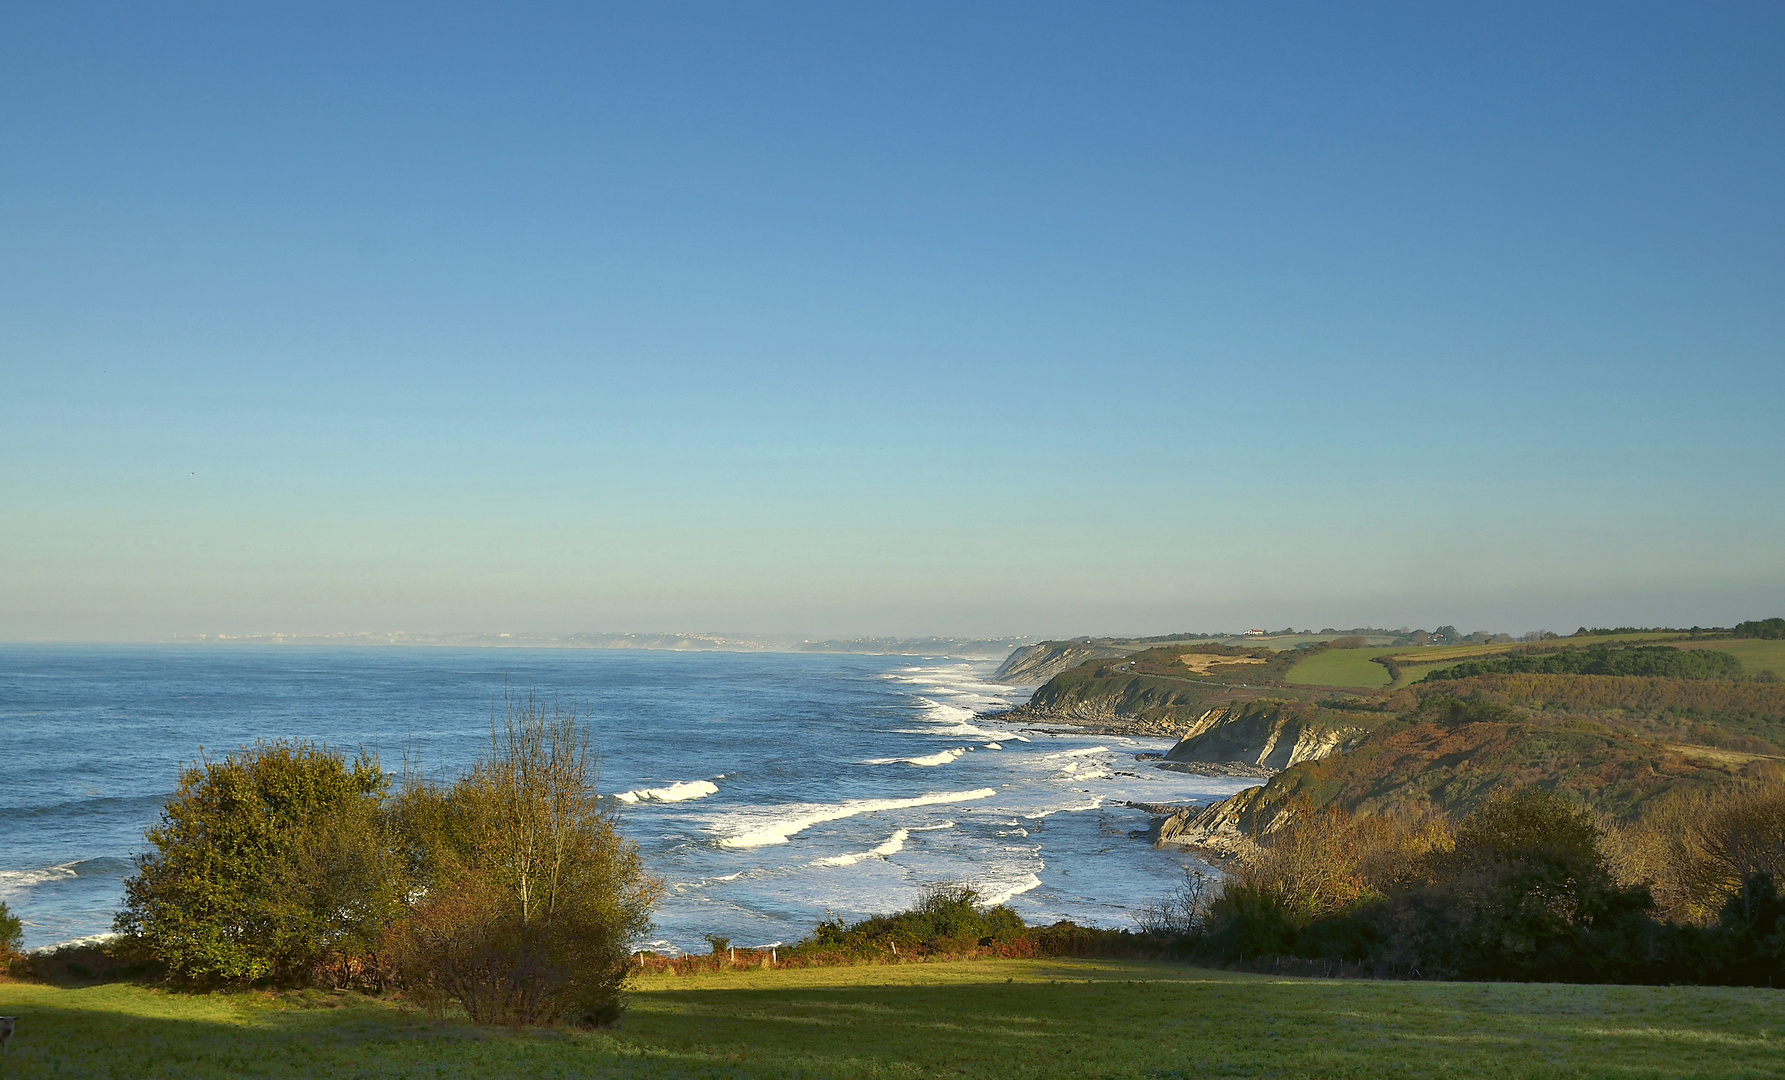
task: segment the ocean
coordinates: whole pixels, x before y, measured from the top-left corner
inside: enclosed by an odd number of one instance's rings
[[[936,657],[691,652],[200,645],[187,647],[0,647],[0,898],[23,920],[28,949],[108,932],[127,875],[183,764],[260,740],[293,739],[376,753],[392,772],[408,760],[436,775],[455,773],[489,750],[490,720],[506,693],[562,700],[585,712],[600,759],[599,788],[622,808],[622,827],[667,886],[650,947],[704,952],[707,933],[752,946],[797,941],[829,914],[850,918],[905,908],[929,883],[970,882],[989,901],[1010,903],[1028,920],[1130,927],[1136,908],[1171,891],[1193,856],[1156,850],[1131,834],[1147,828],[1149,816],[1123,803],[1179,803],[1224,798],[1252,781],[1161,771],[1136,755],[1166,750],[1170,741],[1027,729],[982,716],[1023,701],[1028,690],[990,682],[995,663]]]

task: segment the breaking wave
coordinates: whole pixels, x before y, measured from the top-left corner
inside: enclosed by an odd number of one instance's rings
[[[1055,813],[1073,813],[1097,810],[1103,806],[1103,798],[1094,796],[1089,802],[1076,804],[1047,807],[1039,807],[1029,811],[1020,812],[1021,817],[1033,820],[1043,819]]]
[[[854,853],[815,860],[812,865],[819,866],[849,866],[869,858],[888,858],[902,850],[911,830],[902,828],[897,830],[886,841],[867,852]]]
[[[961,792],[934,793],[907,799],[870,799],[852,800],[839,804],[803,804],[796,813],[744,827],[741,831],[719,838],[719,846],[729,848],[749,848],[788,843],[791,837],[815,825],[880,811],[980,800],[996,796],[996,790],[988,787]]]
[[[653,802],[679,802],[706,797],[718,793],[718,787],[710,781],[700,780],[673,784],[667,787],[639,789],[618,793],[613,797],[625,803]]]
[[[1043,883],[1036,873],[1028,873],[1012,880],[975,881],[975,886],[981,897],[981,902],[988,905],[1004,904],[1016,896],[1040,887]]]
[[[40,885],[83,877],[114,877],[122,880],[134,867],[128,860],[101,857],[96,859],[79,860],[37,869],[0,871],[0,900],[15,898]]]
[[[967,753],[968,749],[963,747],[945,750],[927,756],[894,758],[871,759],[863,763],[873,765],[906,764],[914,766],[937,766],[951,763]]]

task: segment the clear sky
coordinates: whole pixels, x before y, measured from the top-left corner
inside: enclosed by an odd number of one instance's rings
[[[1712,624],[1785,612],[1785,5],[1356,5],[720,3],[639,5],[5,4],[0,41],[0,639],[131,640],[210,632],[683,630],[843,634],[1061,634],[1363,624],[1569,630],[1580,624]]]

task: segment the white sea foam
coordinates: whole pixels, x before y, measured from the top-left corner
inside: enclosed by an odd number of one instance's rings
[[[1046,755],[1050,758],[1068,757],[1068,760],[1056,762],[1057,771],[1050,778],[1057,781],[1080,782],[1113,778],[1115,774],[1103,762],[1065,755]]]
[[[678,783],[662,788],[637,789],[619,793],[613,797],[628,803],[637,803],[642,801],[671,803],[706,797],[718,793],[718,787],[710,781],[699,780]]]
[[[903,764],[923,767],[944,765],[953,762],[969,751],[963,747],[941,751],[935,754],[919,757],[871,759],[863,763],[872,765]]]
[[[32,870],[0,871],[0,900],[16,896],[36,886],[52,881],[79,877],[76,868],[78,861]]]
[[[938,824],[926,826],[918,826],[912,827],[906,831],[911,832],[934,831],[954,828],[956,824],[953,820]]]
[[[967,723],[958,723],[939,730],[933,730],[928,733],[942,735],[990,740],[998,740],[1006,737],[1003,732],[988,729]]]
[[[818,866],[849,866],[872,857],[888,858],[902,850],[911,830],[907,829],[897,829],[887,841],[869,851],[819,859],[812,864]]]
[[[23,950],[28,955],[42,955],[51,953],[64,948],[81,948],[101,945],[119,938],[119,933],[105,932]]]
[[[1098,746],[1078,749],[1044,755],[1045,759],[1086,756],[1092,754],[1114,752],[1105,746]]]
[[[939,702],[923,697],[917,697],[917,701],[923,708],[924,718],[938,723],[961,722],[975,718],[978,714],[974,709]]]
[[[872,799],[850,800],[840,804],[803,804],[780,809],[787,816],[745,824],[739,831],[719,839],[719,846],[729,848],[749,848],[787,843],[792,836],[818,824],[885,810],[904,809],[922,806],[973,801],[993,797],[998,793],[992,787],[967,791],[933,793],[906,799]]]
[[[1102,797],[1093,797],[1089,803],[1072,804],[1041,808],[1022,813],[1022,816],[1032,820],[1044,818],[1056,813],[1073,813],[1100,809],[1102,805]]]
[[[1016,896],[1040,887],[1042,883],[1035,873],[1027,873],[1014,880],[1006,881],[980,881],[974,883],[982,898],[982,903],[989,905],[1004,904]]]
[[[989,749],[1000,750],[1003,749],[1002,745],[997,742],[989,742],[984,745]]]
[[[640,944],[638,951],[646,951],[669,956],[681,956],[688,955],[683,949],[667,939],[657,939]]]

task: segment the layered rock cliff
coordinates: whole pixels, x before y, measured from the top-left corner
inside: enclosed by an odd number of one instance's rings
[[[1138,646],[1129,647],[1083,639],[1067,641],[1045,641],[1015,649],[992,675],[992,681],[1012,685],[1042,684],[1063,672],[1091,660],[1120,658],[1137,650]]]
[[[1568,715],[1533,714],[1483,701],[1432,697],[1414,711],[1342,741],[1331,751],[1290,764],[1263,783],[1210,806],[1175,812],[1159,827],[1158,842],[1223,852],[1243,852],[1255,837],[1267,837],[1299,807],[1332,807],[1359,816],[1401,809],[1434,810],[1459,819],[1497,791],[1533,784],[1555,790],[1606,816],[1629,818],[1651,799],[1676,790],[1707,790],[1744,779],[1785,776],[1785,767],[1772,758],[1726,751],[1708,755],[1653,740],[1641,734]],[[1227,735],[1219,726],[1179,744],[1195,744],[1203,755],[1221,756],[1214,741]],[[1241,753],[1250,754],[1255,742],[1241,738]],[[1237,737],[1245,731],[1244,723],[1229,726]]]
[[[1261,701],[1210,709],[1184,731],[1178,743],[1163,758],[1171,762],[1249,765],[1276,772],[1306,761],[1319,760],[1352,744],[1368,732],[1374,718],[1357,717],[1299,704]]]

